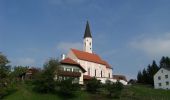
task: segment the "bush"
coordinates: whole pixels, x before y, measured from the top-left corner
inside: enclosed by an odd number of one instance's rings
[[[59,66],[57,65],[59,65],[58,60],[54,59],[50,59],[46,64],[45,62],[44,69],[45,70],[43,70],[38,73],[37,74],[35,77],[33,81],[34,89],[36,91],[42,93],[48,93],[55,92],[56,83],[54,79],[55,75],[55,71],[57,70]]]
[[[107,80],[105,86],[106,91],[108,91],[110,97],[112,97],[112,94],[115,94],[113,95],[114,97],[115,98],[120,98],[121,93],[123,89],[124,88],[122,83],[118,82],[114,83],[109,80]]]
[[[80,90],[80,85],[77,83],[72,83],[72,80],[74,79],[70,78],[69,79],[63,80],[59,82],[59,90],[58,90],[60,94],[64,95],[64,96],[68,95],[66,96],[73,96],[74,92],[78,90]]]
[[[39,76],[38,74],[36,78],[33,82],[34,87],[33,90],[34,90],[41,93],[50,93],[55,91],[55,83],[54,79],[47,75],[48,74],[43,73],[39,73]]]
[[[13,86],[10,86],[6,87],[0,88],[0,99],[1,99],[5,96],[9,95],[16,91],[16,87],[15,89]]]
[[[97,78],[92,78],[91,81],[90,79],[86,85],[86,90],[89,92],[96,93],[99,89],[101,87],[101,83],[100,80],[95,79]]]

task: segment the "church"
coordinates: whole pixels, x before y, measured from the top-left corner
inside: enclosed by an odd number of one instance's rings
[[[86,27],[83,40],[83,50],[78,50],[75,48],[71,48],[67,55],[62,57],[61,64],[62,67],[64,71],[67,71],[67,73],[61,75],[61,76],[65,76],[65,78],[69,76],[70,77],[75,77],[75,79],[80,83],[78,84],[83,84],[93,77],[95,77],[103,83],[105,83],[106,80],[111,80],[112,82],[116,82],[116,80],[112,78],[112,72],[113,68],[112,67],[108,62],[103,59],[97,54],[93,53],[93,42],[92,35],[90,29],[90,27],[88,21],[87,22]],[[69,75],[67,74],[70,73]],[[78,74],[79,72],[79,76]]]

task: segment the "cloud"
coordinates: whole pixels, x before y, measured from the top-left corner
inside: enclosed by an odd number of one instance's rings
[[[137,40],[132,41],[130,44],[130,46],[136,49],[138,49],[146,53],[150,56],[166,56],[170,55],[170,34],[168,33],[169,34],[164,34],[163,36],[163,33],[160,37],[160,35],[155,37],[144,38]]]
[[[71,42],[73,43],[69,42],[62,42],[57,45],[57,49],[62,51],[67,52],[71,49],[69,48],[73,48],[77,49],[82,50],[83,44],[79,42]]]
[[[16,65],[30,66],[33,66],[34,65],[36,61],[34,59],[30,58],[19,58],[18,60],[17,58]]]

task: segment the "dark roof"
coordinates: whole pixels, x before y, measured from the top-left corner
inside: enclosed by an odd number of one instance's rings
[[[123,75],[113,75],[113,79],[119,80],[123,80],[127,82],[127,80],[125,76]]]
[[[87,20],[87,22],[86,27],[84,35],[84,38],[89,37],[91,37],[92,39],[92,37],[89,24]]]

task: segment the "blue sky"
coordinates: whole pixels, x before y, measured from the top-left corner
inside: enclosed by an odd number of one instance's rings
[[[113,72],[115,74],[123,74],[130,78],[136,78],[137,72],[145,67],[153,61],[151,60],[156,60],[158,63],[161,56],[170,56],[170,1],[168,0],[0,0],[0,51],[6,55],[11,62],[12,65],[27,65],[31,66],[42,67],[44,62],[48,60],[51,57],[59,58],[62,53],[67,53],[69,50],[69,48],[75,48],[82,49],[83,36],[85,29],[86,21],[88,20],[90,24],[91,29],[93,38],[93,48],[94,52],[98,54],[112,65],[114,69]]]

